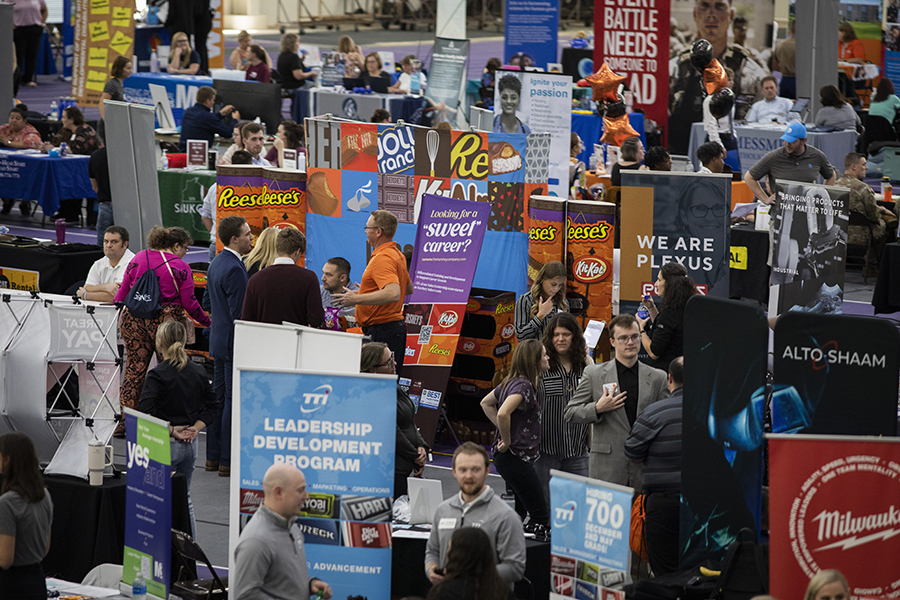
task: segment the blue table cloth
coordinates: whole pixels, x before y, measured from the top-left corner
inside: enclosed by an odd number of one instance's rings
[[[579,135],[584,144],[584,151],[578,157],[585,165],[589,165],[589,161],[593,151],[593,144],[597,144],[602,136],[604,131],[603,119],[595,114],[586,114],[572,113],[572,131]],[[646,150],[647,146],[644,123],[644,115],[640,113],[629,113],[630,124],[640,136]]]
[[[51,75],[57,73],[56,61],[53,53],[48,34],[45,29],[42,35],[35,71],[35,75]]]
[[[165,87],[176,125],[180,126],[184,110],[195,104],[197,91],[203,86],[212,87],[213,81],[211,77],[204,76],[174,75],[166,73],[134,73],[123,82],[126,101],[150,106],[154,105],[150,91],[149,84],[155,84]]]
[[[37,200],[45,215],[53,215],[59,210],[60,200],[72,198],[97,198],[92,188],[88,174],[88,156],[72,155],[60,158],[53,158],[43,154],[26,154],[14,151],[2,150],[0,154],[0,197],[33,201]]]

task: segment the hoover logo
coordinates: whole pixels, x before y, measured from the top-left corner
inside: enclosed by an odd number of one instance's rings
[[[842,365],[881,368],[886,368],[886,355],[879,355],[865,352],[843,351],[839,349],[837,341],[831,340],[818,347],[796,346],[786,346],[782,354],[783,359],[803,362],[810,361],[814,370],[820,370],[832,365]]]
[[[561,507],[555,509],[555,512],[553,526],[557,528],[562,528],[573,521],[575,512],[578,504],[574,501],[568,501]]]
[[[332,385],[325,384],[314,389],[312,393],[303,393],[303,404],[300,410],[304,413],[311,413],[325,407],[327,403],[329,394],[332,392]]]

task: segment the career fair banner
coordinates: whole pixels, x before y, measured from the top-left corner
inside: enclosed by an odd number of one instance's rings
[[[493,132],[501,133],[550,134],[547,138],[529,138],[530,156],[526,161],[528,169],[537,169],[538,165],[532,165],[531,157],[536,161],[542,161],[545,156],[549,158],[549,195],[569,197],[569,157],[571,129],[572,91],[572,77],[567,75],[513,71],[498,71],[496,75]]]
[[[861,435],[896,435],[897,419],[897,385],[900,368],[900,336],[892,323],[884,320],[840,315],[818,315],[796,312],[787,314],[778,319],[775,329],[774,362],[774,383],[771,409],[773,433],[798,433]]]
[[[771,284],[769,303],[769,316],[774,317],[789,311],[797,311],[821,314],[841,314],[842,308],[846,262],[846,251],[849,220],[849,190],[844,188],[780,181],[776,183],[777,200],[772,222],[773,240]]]
[[[768,328],[764,313],[758,308],[736,300],[696,296],[687,303],[684,315],[685,340],[684,345],[684,391],[682,451],[682,473],[679,569],[689,569],[707,559],[722,560],[730,544],[745,526],[758,533],[760,525],[763,463],[763,436]],[[723,334],[723,323],[727,323],[728,334]]]
[[[443,120],[448,120],[451,124],[456,125],[456,119],[460,105],[460,94],[463,88],[470,42],[466,40],[456,40],[437,37],[434,43],[432,54],[431,67],[428,74],[428,84],[425,94],[434,104],[444,103],[448,110],[437,112],[443,116]]]
[[[550,503],[552,525],[551,568],[551,600],[561,600],[572,597],[585,599],[624,600],[626,576],[630,571],[631,550],[629,546],[630,521],[633,489],[551,469],[550,490]]]
[[[392,499],[396,432],[396,377],[364,374],[353,375],[238,369],[237,374],[233,438],[240,441],[235,468],[239,480],[231,484],[231,521],[243,528],[264,501],[262,483],[266,470],[275,463],[294,465],[304,472],[309,498],[297,523],[303,532],[310,577],[318,577],[332,586],[335,599],[351,596],[388,597],[390,592]],[[237,541],[235,527],[232,531],[232,554]]]
[[[212,19],[212,27],[207,39],[207,45],[209,64],[210,68],[225,68],[223,25],[223,6],[224,0],[210,0],[210,10],[213,14]]]
[[[897,534],[900,517],[896,506],[900,493],[900,438],[888,438],[799,435],[768,435],[770,503],[770,593],[777,598],[801,598],[813,575],[824,569],[839,569],[850,585],[850,599],[873,598],[897,598],[900,594],[900,583],[897,559],[900,554],[900,538]]]
[[[474,275],[490,211],[488,203],[462,200],[427,194],[423,198],[410,274],[414,284],[414,290],[405,307],[405,317],[407,330],[406,353],[400,385],[408,390],[410,397],[419,408],[430,409],[417,411],[416,422],[428,442],[433,439],[457,347]]]
[[[548,63],[558,63],[558,39],[560,4],[559,0],[506,0],[504,12],[504,64],[512,64],[524,67],[535,67],[546,69]]]
[[[134,53],[134,0],[73,0],[75,13],[74,56],[72,75],[72,94],[77,100],[79,106],[98,106],[106,83],[110,78],[110,66],[119,55],[132,60]]]
[[[172,525],[170,436],[168,430],[168,423],[132,409],[125,407],[127,478],[125,517],[125,531],[122,582],[130,585],[139,573],[147,583],[147,595],[163,599],[168,598]]]

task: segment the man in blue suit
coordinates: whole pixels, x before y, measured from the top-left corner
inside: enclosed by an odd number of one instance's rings
[[[214,388],[222,406],[221,419],[208,426],[206,471],[218,471],[220,477],[230,477],[231,438],[232,378],[234,331],[234,321],[240,318],[248,279],[248,275],[241,256],[251,251],[253,236],[244,217],[230,216],[219,221],[217,234],[224,246],[224,250],[214,258],[209,267],[206,292],[211,310],[210,353],[214,360]]]
[[[179,146],[184,152],[187,140],[207,140],[209,149],[214,149],[214,137],[216,133],[225,138],[232,137],[234,128],[240,118],[239,112],[231,105],[227,105],[220,110],[218,114],[214,113],[213,108],[215,104],[216,90],[208,86],[201,86],[196,95],[196,104],[186,109],[183,113]]]

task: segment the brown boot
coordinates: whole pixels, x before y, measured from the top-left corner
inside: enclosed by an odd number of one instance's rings
[[[220,465],[218,469],[218,476],[221,477],[230,477],[230,466],[224,465]]]
[[[219,471],[219,461],[213,461],[207,460],[205,463],[205,471],[210,472]]]

